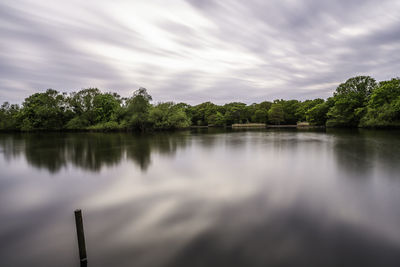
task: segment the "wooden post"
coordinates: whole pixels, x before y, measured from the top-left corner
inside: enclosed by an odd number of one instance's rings
[[[79,250],[79,254],[80,258],[81,266],[86,266],[87,264],[87,258],[85,241],[83,224],[82,213],[80,209],[76,210],[75,211],[75,217],[77,234]]]

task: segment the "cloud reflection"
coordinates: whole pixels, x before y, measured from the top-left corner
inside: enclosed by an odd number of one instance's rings
[[[326,132],[267,130],[218,132],[200,130],[192,132],[154,134],[147,138],[128,134],[40,134],[35,137],[39,146],[34,146],[34,135],[0,135],[0,150],[4,157],[0,159],[0,203],[8,203],[0,208],[1,223],[0,228],[0,255],[6,266],[24,266],[28,264],[40,266],[72,266],[78,257],[74,230],[73,209],[83,209],[89,259],[89,263],[95,266],[136,266],[140,267],[179,266],[393,266],[399,265],[400,237],[398,229],[400,217],[397,207],[400,200],[398,173],[399,149],[398,132],[354,131],[343,131],[330,130]],[[141,169],[140,151],[152,162],[145,170]],[[47,164],[46,157],[60,160],[60,164]],[[14,251],[27,251],[23,257],[16,257]],[[129,149],[138,151],[133,158],[127,156]],[[137,148],[138,141],[147,149]],[[39,160],[29,159],[35,154]],[[70,155],[80,159],[74,162]],[[54,165],[60,168],[53,172]],[[369,165],[372,158],[375,164]]]

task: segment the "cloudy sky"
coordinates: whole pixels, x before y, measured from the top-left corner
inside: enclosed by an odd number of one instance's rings
[[[326,98],[331,95],[338,84],[355,75],[370,75],[379,80],[400,76],[400,0],[278,0],[215,1],[207,0],[135,0],[129,1],[83,0],[39,0],[35,1],[1,0],[0,5],[0,101],[22,102],[25,97],[35,92],[50,88],[67,92],[89,87],[97,87],[104,91],[115,91],[124,96],[128,96],[139,87],[147,88],[155,101],[183,101],[193,104],[209,100],[218,103],[237,101],[249,103],[279,98],[288,99]]]

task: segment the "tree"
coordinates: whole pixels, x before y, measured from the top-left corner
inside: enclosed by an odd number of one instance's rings
[[[49,89],[44,93],[36,93],[26,98],[22,105],[23,106],[21,112],[22,122],[21,129],[24,130],[47,129],[62,129],[67,119],[66,114],[67,102],[64,94],[60,94],[55,90]]]
[[[216,113],[209,116],[208,119],[208,124],[212,126],[224,126],[225,124],[225,118],[223,114],[221,112],[217,111]]]
[[[127,123],[128,128],[133,129],[137,129],[142,131],[146,129],[149,123],[148,117],[149,113],[150,106],[150,102],[153,98],[147,93],[147,89],[141,87],[133,93],[133,97],[126,101],[127,105],[125,116]]]
[[[98,118],[98,114],[95,109],[95,105],[94,103],[97,96],[101,95],[101,91],[96,88],[86,88],[88,89],[83,89],[77,92],[73,92],[68,99],[69,104],[71,109],[73,113],[74,118],[67,123],[67,128],[74,129],[81,129],[86,127],[92,125],[96,124]]]
[[[95,116],[95,122],[98,123],[102,123],[112,121],[117,121],[117,112],[119,111],[121,102],[119,95],[110,93],[107,93],[103,94],[99,94],[94,97],[93,101],[93,105]]]
[[[266,123],[268,120],[268,111],[271,107],[272,103],[267,101],[265,101],[258,104],[253,103],[255,104],[250,105],[248,110],[250,114],[251,122],[258,123]]]
[[[289,125],[292,124],[296,124],[300,119],[296,113],[298,109],[300,106],[300,102],[297,100],[280,100],[279,103],[281,103],[283,109],[284,117],[284,122]]]
[[[276,100],[272,103],[268,101],[246,105],[245,103],[235,102],[219,105],[208,102],[193,106],[183,103],[175,104],[171,102],[161,103],[154,105],[150,103],[152,99],[145,88],[138,88],[130,98],[123,98],[114,92],[102,93],[98,88],[89,88],[68,94],[49,89],[42,93],[35,93],[26,98],[21,107],[6,102],[0,106],[0,130],[59,130],[64,129],[87,130],[100,130],[104,131],[122,129],[126,130],[167,129],[183,128],[191,125],[210,126],[221,126],[247,122],[281,124],[292,124],[306,120],[313,125],[320,125],[344,127],[400,127],[400,78],[382,81],[378,85],[374,79],[368,76],[358,76],[349,79],[337,87],[334,95],[325,101],[322,99],[306,100],[302,102],[297,100]]]
[[[272,104],[271,108],[268,112],[269,121],[273,124],[277,124],[280,125],[280,123],[284,121],[284,111],[281,103],[277,102]]]
[[[191,108],[191,112],[192,116],[191,118],[193,126],[194,125],[201,126],[205,126],[209,124],[209,118],[213,115],[218,111],[218,106],[210,102],[205,102]]]
[[[334,104],[333,99],[332,97],[325,102],[316,105],[310,109],[306,112],[306,120],[312,125],[325,126],[327,119],[328,119],[327,114],[329,110],[333,105]]]
[[[319,98],[312,100],[305,100],[304,102],[300,102],[300,104],[298,108],[297,109],[295,114],[299,122],[300,121],[306,121],[307,119],[307,112],[317,105],[320,104],[324,103],[324,100]]]
[[[19,128],[18,121],[18,116],[20,112],[20,108],[19,105],[15,104],[10,104],[7,102],[5,102],[1,105],[0,110],[0,129],[3,130],[15,130]]]
[[[266,122],[268,118],[268,110],[262,109],[256,109],[253,116],[252,117],[252,122],[259,123],[266,123]]]
[[[186,114],[181,106],[176,105],[172,102],[166,102],[164,103],[160,103],[150,109],[149,116],[149,120],[152,125],[155,129],[172,129],[190,127],[190,121]]]
[[[226,124],[230,125],[236,123],[245,123],[250,119],[247,115],[246,104],[244,103],[237,102],[233,102],[224,105],[224,109],[226,110],[225,115]]]
[[[372,78],[368,76],[359,76],[348,79],[346,82],[339,85],[336,90],[333,97],[334,105],[329,109],[328,116],[327,126],[347,126],[354,127],[358,126],[361,118],[365,112],[365,108],[370,95],[376,86],[376,81]]]
[[[365,115],[360,122],[360,126],[365,127],[383,127],[400,126],[400,78],[396,78],[389,81],[384,81],[380,82],[378,87],[373,91],[370,97],[367,107],[367,111]]]

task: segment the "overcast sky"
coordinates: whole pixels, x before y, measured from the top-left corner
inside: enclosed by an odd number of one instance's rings
[[[210,100],[216,103],[239,101],[249,103],[280,98],[301,100],[318,97],[325,98],[330,96],[338,84],[353,76],[360,75],[370,75],[379,80],[400,76],[400,0],[243,0],[234,1],[188,0],[184,1],[158,0],[107,1],[103,0],[70,0],[66,1],[48,0],[27,1],[11,0],[1,0],[0,5],[0,101],[19,103],[30,94],[50,88],[67,92],[95,86],[103,91],[114,91],[126,97],[139,87],[146,87],[155,101],[182,101],[194,104]]]

